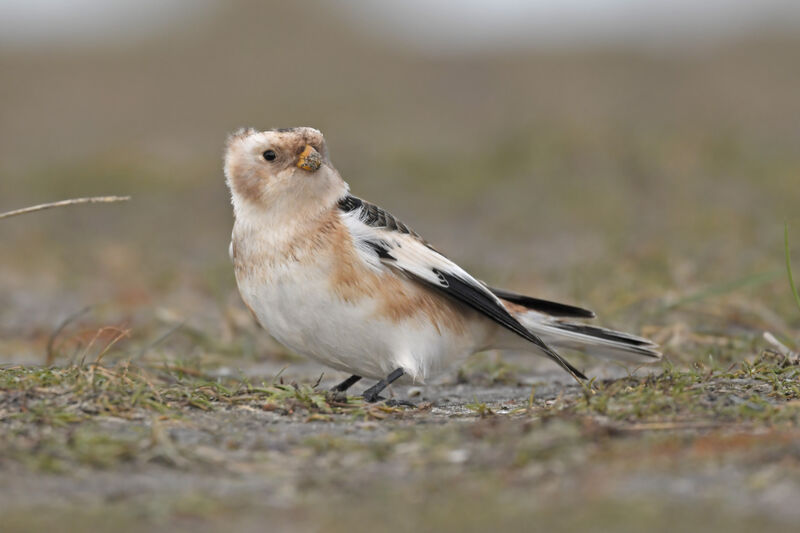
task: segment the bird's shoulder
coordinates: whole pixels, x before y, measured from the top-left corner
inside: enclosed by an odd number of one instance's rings
[[[342,214],[354,216],[363,224],[371,228],[382,230],[399,235],[407,236],[427,246],[431,246],[421,236],[410,227],[395,216],[383,208],[353,195],[348,194],[338,200],[337,207]]]

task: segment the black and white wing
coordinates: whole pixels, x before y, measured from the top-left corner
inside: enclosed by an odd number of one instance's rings
[[[539,337],[530,331],[508,312],[496,294],[485,285],[434,249],[412,230],[389,213],[379,207],[349,195],[341,199],[338,205],[356,246],[374,267],[388,266],[419,282],[429,286],[481,313],[498,324],[534,344],[575,378],[586,379],[583,374],[552,349]]]

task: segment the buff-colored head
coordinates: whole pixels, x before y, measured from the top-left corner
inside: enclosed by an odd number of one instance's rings
[[[302,204],[316,204],[334,201],[346,191],[346,186],[330,162],[324,138],[320,131],[310,127],[300,127],[260,131],[251,128],[237,131],[228,138],[224,170],[235,208],[295,208]]]

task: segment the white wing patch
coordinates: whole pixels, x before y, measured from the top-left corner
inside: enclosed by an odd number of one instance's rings
[[[414,236],[395,232],[367,225],[360,217],[361,210],[357,209],[341,215],[356,247],[363,260],[373,268],[381,270],[391,268],[444,288],[449,286],[445,277],[437,272],[457,277],[480,291],[500,305],[502,305],[499,299],[481,283],[456,264],[431,248]]]

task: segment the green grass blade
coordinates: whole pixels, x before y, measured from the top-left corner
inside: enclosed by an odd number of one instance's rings
[[[793,279],[790,255],[789,243],[788,234],[788,224],[785,222],[784,241],[785,253],[786,265],[789,283],[796,303],[800,310],[800,296],[798,293],[798,291]]]

